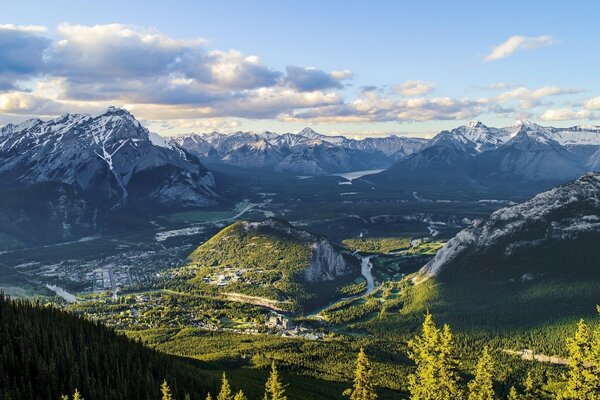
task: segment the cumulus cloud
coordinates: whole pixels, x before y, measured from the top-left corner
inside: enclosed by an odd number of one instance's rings
[[[523,86],[501,93],[494,99],[499,102],[505,102],[513,100],[518,100],[522,109],[529,109],[540,104],[541,100],[547,97],[581,93],[582,91],[577,89],[563,88],[555,86],[546,86],[535,89],[531,89]]]
[[[311,91],[337,88],[339,89],[343,87],[342,81],[348,79],[353,75],[349,70],[339,71],[335,71],[328,73],[322,70],[312,67],[305,68],[289,65],[291,66],[286,66],[286,72],[285,81],[289,86],[301,91]]]
[[[124,106],[153,126],[160,127],[161,121],[170,120],[181,129],[233,127],[231,119],[277,119],[282,121],[343,122],[366,122],[456,120],[475,118],[483,114],[514,115],[518,106],[522,112],[533,114],[540,112],[536,108],[556,96],[579,93],[578,90],[549,86],[533,88],[493,84],[489,89],[499,91],[493,96],[475,99],[438,96],[430,97],[436,86],[433,82],[417,80],[403,82],[393,87],[361,86],[350,95],[347,82],[353,76],[350,70],[327,71],[313,67],[287,66],[283,72],[263,64],[260,57],[235,50],[208,49],[204,38],[177,39],[155,30],[119,24],[89,26],[61,24],[51,36],[44,27],[32,26],[0,25],[0,113],[24,116],[34,115],[51,116],[67,112],[98,112],[110,104]],[[586,117],[583,111],[568,112],[558,106],[543,113],[544,118]],[[585,101],[585,109],[600,109],[600,97]],[[201,118],[204,122],[187,124],[182,122]]]
[[[584,103],[584,107],[588,109],[595,110],[596,110],[600,109],[600,96],[586,100]]]
[[[491,52],[484,57],[484,61],[492,61],[506,58],[521,50],[534,49],[553,45],[558,43],[557,39],[550,35],[544,35],[532,37],[515,35],[504,42],[493,48]]]
[[[575,110],[567,108],[562,108],[558,109],[549,109],[544,112],[540,117],[541,120],[546,121],[559,121],[581,119],[587,119],[591,117],[592,113],[590,110],[583,109],[581,110]]]
[[[443,97],[429,99],[424,97],[398,98],[382,96],[375,92],[363,92],[359,98],[352,102],[312,108],[308,110],[303,110],[283,116],[283,120],[290,121],[308,120],[314,122],[334,123],[339,122],[375,122],[398,121],[404,122],[413,121],[448,120],[455,120],[475,117],[483,112],[486,107],[485,102],[480,100],[462,99]]]
[[[432,82],[415,80],[413,81],[407,81],[399,84],[395,86],[395,89],[398,94],[405,96],[420,96],[428,94],[435,90],[436,84]]]

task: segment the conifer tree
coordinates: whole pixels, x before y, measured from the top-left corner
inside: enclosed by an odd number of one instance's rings
[[[492,400],[496,399],[493,387],[493,372],[494,366],[493,361],[487,347],[485,347],[477,365],[474,378],[468,385],[469,391],[468,400]]]
[[[372,375],[372,370],[368,359],[364,351],[364,348],[361,348],[358,355],[355,366],[354,379],[353,387],[344,391],[344,395],[348,396],[352,400],[377,400],[377,395],[373,384]]]
[[[76,388],[74,393],[73,396],[73,400],[84,400],[80,393],[79,392],[77,388]]]
[[[436,327],[431,314],[427,313],[423,322],[421,335],[416,337],[408,342],[409,350],[410,348],[409,356],[415,363],[417,367],[416,372],[409,376],[409,390],[411,394],[411,400],[432,400],[438,398],[440,382],[437,366],[437,350],[439,346],[439,329]]]
[[[564,391],[557,397],[562,400],[590,399],[594,399],[598,392],[592,370],[587,364],[591,362],[592,340],[587,326],[583,320],[579,321],[574,338],[567,338],[567,348],[569,355],[569,369],[565,386]]]
[[[274,359],[271,366],[271,372],[266,384],[265,389],[264,400],[287,400],[287,396],[285,394],[285,387],[281,381],[279,377],[278,371]]]
[[[241,390],[237,392],[234,398],[234,400],[248,400],[248,399],[245,394],[244,394],[242,390]]]
[[[234,400],[234,396],[227,378],[225,373],[223,373],[222,378],[221,388],[219,393],[217,397],[217,400]]]
[[[208,393],[206,397],[206,400],[212,400],[212,397],[210,393]]]
[[[512,386],[510,390],[508,395],[507,400],[520,400],[521,398],[521,397],[514,386]]]
[[[464,397],[460,388],[459,369],[460,365],[459,360],[455,353],[455,346],[450,327],[445,325],[442,331],[437,328],[431,314],[427,313],[423,324],[421,335],[409,341],[409,357],[414,360],[417,367],[415,373],[409,376],[409,389],[412,400],[452,400]]]
[[[161,386],[162,400],[173,400],[170,389],[166,380],[164,380]]]
[[[442,331],[440,339],[440,346],[439,367],[441,383],[446,387],[442,394],[442,399],[447,400],[453,400],[463,398],[463,394],[460,385],[460,374],[459,376],[460,362],[455,350],[455,345],[452,333],[450,329],[449,325],[445,324]]]

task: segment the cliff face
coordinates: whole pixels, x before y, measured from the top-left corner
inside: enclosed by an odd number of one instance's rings
[[[329,281],[333,281],[338,278],[351,274],[356,273],[356,265],[348,262],[340,252],[330,243],[326,239],[322,239],[311,246],[313,250],[310,265],[304,271],[304,278],[306,282],[312,283]]]
[[[521,204],[498,210],[485,220],[477,221],[471,226],[460,232],[445,245],[428,264],[421,269],[421,273],[427,276],[435,276],[447,271],[452,274],[452,268],[458,265],[479,263],[488,264],[492,261],[506,265],[514,264],[517,254],[526,254],[528,249],[534,253],[544,246],[572,245],[582,246],[580,242],[582,238],[600,234],[600,173],[590,173],[576,180],[540,194]],[[487,256],[493,251],[497,251],[494,257]]]

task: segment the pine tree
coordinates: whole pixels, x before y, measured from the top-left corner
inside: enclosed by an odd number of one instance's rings
[[[59,400],[69,400],[69,396],[67,395],[61,395],[61,399]]]
[[[161,385],[162,400],[173,400],[170,390],[170,389],[166,380],[165,379]]]
[[[245,394],[244,394],[242,390],[241,390],[237,392],[234,398],[234,400],[248,400],[248,399]]]
[[[441,382],[445,387],[441,398],[445,400],[453,400],[463,398],[463,394],[460,385],[460,376],[459,372],[460,366],[460,362],[455,350],[455,345],[452,333],[450,329],[449,325],[445,324],[441,333],[440,344],[439,369]]]
[[[474,379],[468,384],[469,391],[468,400],[492,400],[496,399],[493,387],[493,372],[494,366],[493,361],[487,347],[485,347],[477,365]]]
[[[377,396],[372,379],[372,370],[368,359],[364,351],[364,348],[361,348],[358,355],[355,366],[354,379],[353,387],[344,391],[344,395],[348,396],[352,400],[376,400]]]
[[[225,373],[223,373],[222,378],[221,388],[219,393],[217,397],[217,400],[234,400],[234,396],[227,378]]]
[[[598,392],[594,380],[594,374],[587,364],[591,361],[592,344],[592,340],[587,326],[582,319],[578,324],[576,333],[573,338],[567,339],[567,348],[569,355],[569,369],[564,391],[557,398],[566,400],[587,399],[591,400],[595,399]]]
[[[84,400],[80,393],[79,392],[77,388],[76,388],[74,393],[73,396],[73,400]]]
[[[184,400],[191,400],[191,395],[190,397],[189,393],[186,393],[184,396]]]
[[[212,397],[210,393],[207,393],[206,400],[212,400]]]
[[[507,400],[520,400],[521,398],[521,397],[514,386],[512,386],[509,392],[509,394]]]
[[[409,390],[411,394],[411,400],[431,400],[439,398],[439,388],[440,382],[437,366],[437,350],[439,346],[439,330],[436,326],[431,314],[427,313],[422,326],[422,334],[409,341],[408,344],[410,350],[409,356],[415,363],[417,367],[415,373],[409,376]]]
[[[421,335],[416,337],[408,343],[410,351],[409,356],[415,363],[417,367],[415,373],[409,376],[409,389],[412,400],[452,400],[464,397],[460,388],[459,368],[461,363],[455,353],[455,346],[450,327],[445,325],[442,331],[437,328],[431,314],[427,313],[425,317]]]
[[[266,384],[265,389],[264,400],[287,400],[287,396],[285,394],[285,387],[280,380],[278,372],[275,362],[276,361],[272,361],[271,372]]]

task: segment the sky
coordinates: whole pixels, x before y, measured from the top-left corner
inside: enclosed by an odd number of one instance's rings
[[[428,137],[471,120],[480,120],[490,126],[508,126],[521,118],[552,126],[600,124],[600,24],[600,1],[549,2],[545,1],[314,1],[108,1],[2,1],[0,17],[0,125],[19,122],[32,117],[51,118],[67,113],[101,113],[109,104],[127,108],[150,129],[163,135],[197,132],[250,130],[255,131],[296,132],[307,125],[324,134],[344,134],[356,138],[394,134]]]

